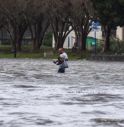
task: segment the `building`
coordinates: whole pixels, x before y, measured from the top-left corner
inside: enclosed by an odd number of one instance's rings
[[[124,27],[117,27],[116,36],[119,40],[124,41]]]
[[[64,44],[63,48],[70,49],[74,46],[74,44],[76,41],[76,36],[74,31],[70,32],[70,33],[67,37]],[[103,39],[102,34],[101,28],[100,26],[99,30],[93,31],[90,32],[88,36],[88,37],[92,38],[96,38],[95,37],[100,40],[102,40]],[[52,46],[54,49],[55,47],[55,42],[54,37],[53,35]]]
[[[73,31],[71,31],[69,35],[66,37],[65,42],[63,48],[70,49],[72,48],[74,44],[76,39],[75,38],[75,32]],[[53,35],[52,42],[52,47],[55,48],[55,40]]]
[[[73,30],[67,37],[66,39],[63,47],[67,49],[71,49],[73,46],[75,42],[76,36],[75,37],[75,33]],[[101,26],[99,26],[99,29],[94,31],[94,30],[91,31],[88,36],[90,38],[95,38],[96,36],[96,39],[101,40],[103,40],[103,36],[101,28]],[[124,27],[117,27],[116,34],[115,32],[116,39],[117,37],[120,41],[124,41]],[[55,46],[55,41],[53,36],[52,45],[53,49]],[[93,41],[95,40],[93,39],[92,39]],[[90,43],[92,43],[91,40]]]

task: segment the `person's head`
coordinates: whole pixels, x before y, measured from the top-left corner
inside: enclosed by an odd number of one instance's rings
[[[63,48],[59,48],[58,50],[59,54],[61,54],[65,51],[64,50]]]

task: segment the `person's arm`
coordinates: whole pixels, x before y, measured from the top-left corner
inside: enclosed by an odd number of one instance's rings
[[[63,58],[59,57],[58,60],[52,62],[55,63],[57,65],[59,65],[63,63],[64,62]]]
[[[56,64],[58,63],[58,58],[57,60],[53,60],[53,63]]]

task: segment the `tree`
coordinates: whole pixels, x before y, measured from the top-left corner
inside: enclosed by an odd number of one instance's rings
[[[71,3],[71,16],[72,26],[75,32],[76,36],[76,39],[79,43],[80,41],[81,50],[84,51],[86,50],[86,40],[89,33],[91,31],[90,26],[91,22],[91,18],[93,15],[94,14],[90,12],[93,12],[93,10],[91,2],[88,0],[72,0]]]
[[[110,1],[102,0],[92,0],[94,7],[96,11],[96,16],[98,17],[96,17],[101,23],[103,27],[104,31],[105,38],[104,51],[110,51],[110,40],[111,32],[114,28],[115,30],[117,26],[122,25],[123,25],[124,21],[124,18],[121,17],[124,17],[123,15],[124,7],[124,1],[122,0],[108,0]]]
[[[19,46],[19,44],[22,40],[22,36],[23,36],[25,31],[27,27],[26,22],[24,17],[23,12],[25,8],[26,2],[23,0],[3,0],[5,1],[0,1],[0,11],[4,16],[6,19],[6,24],[4,24],[4,27],[6,30],[10,35],[10,36],[12,43],[12,49],[14,53],[14,57],[16,57],[17,47],[17,43]]]
[[[21,51],[21,46],[24,35],[28,28],[31,32],[31,34],[33,42],[33,49],[35,50],[39,50],[42,44],[43,39],[46,31],[49,25],[49,21],[48,18],[44,5],[45,0],[10,0],[6,0],[2,1],[2,0],[0,2],[0,12],[5,18],[7,23],[5,24],[4,25],[4,29],[9,33],[12,43],[12,50],[14,51],[14,55],[16,58],[16,54],[17,50],[20,51]]]
[[[46,12],[46,7],[45,3],[46,4],[45,0],[29,0],[27,6],[27,10],[26,8],[25,14],[28,24],[30,32],[31,32],[31,36],[33,41],[33,49],[35,50],[39,50],[42,44],[44,36],[46,32],[48,27],[49,27],[49,21],[48,16]]]
[[[71,26],[71,23],[69,15],[69,9],[70,5],[69,0],[48,0],[48,13],[49,17],[52,30],[54,35],[55,43],[55,49],[62,48],[64,44],[64,42],[69,33],[73,30],[72,29],[70,26]]]

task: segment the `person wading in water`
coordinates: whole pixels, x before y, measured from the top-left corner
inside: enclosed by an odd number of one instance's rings
[[[65,68],[68,68],[68,62],[67,64],[68,59],[68,55],[67,54],[64,50],[63,48],[59,48],[58,53],[59,51],[59,55],[58,60],[54,61],[53,62],[57,65],[59,65],[58,73],[64,73],[65,72]]]

